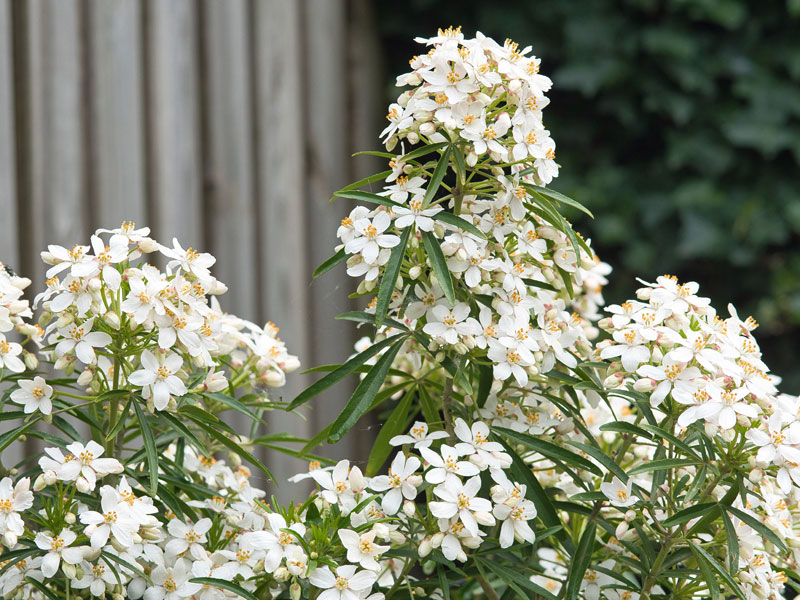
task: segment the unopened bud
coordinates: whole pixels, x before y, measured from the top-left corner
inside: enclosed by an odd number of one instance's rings
[[[45,488],[47,485],[45,478],[44,473],[41,473],[35,480],[33,486],[33,490],[37,492]]]
[[[654,379],[650,378],[644,378],[636,380],[633,386],[635,391],[643,393],[649,393],[653,391],[656,387],[657,383]]]
[[[614,328],[613,321],[612,317],[604,317],[598,321],[598,327],[606,331],[610,330]]]
[[[426,537],[420,544],[418,549],[418,553],[421,558],[423,558],[430,554],[432,550],[432,545],[430,537]]]
[[[26,368],[30,370],[36,370],[39,364],[38,358],[33,353],[26,351],[23,352],[23,357]]]
[[[3,537],[3,542],[6,547],[10,549],[16,545],[18,541],[18,536],[11,531],[6,531]]]
[[[76,565],[72,565],[62,561],[61,566],[62,571],[68,578],[72,579],[76,579],[78,576],[78,568]],[[82,568],[80,573],[81,579],[83,574]]]
[[[422,272],[422,268],[418,265],[413,265],[409,270],[409,274],[408,272],[409,277],[413,280],[415,280],[420,276]]]
[[[417,132],[413,131],[409,131],[406,137],[410,144],[413,145],[417,144],[419,141],[419,136]]]
[[[291,600],[300,600],[301,596],[302,590],[301,586],[296,582],[291,585],[289,589]]]
[[[431,546],[434,548],[439,548],[446,534],[442,532],[438,532],[432,536],[430,540]]]
[[[81,373],[77,379],[76,383],[81,386],[88,387],[91,383],[94,377],[94,371],[90,368],[85,368]]]
[[[624,377],[622,373],[615,373],[604,380],[603,384],[604,388],[609,389],[615,389],[621,386],[624,380]]]
[[[72,313],[68,312],[61,312],[56,322],[56,327],[61,328],[67,327],[74,321],[74,317]]]
[[[635,510],[629,509],[625,514],[625,520],[630,523],[631,522],[637,517]]]
[[[396,545],[400,545],[404,544],[406,540],[406,536],[399,531],[394,530],[389,533],[389,538],[392,544]]]
[[[719,427],[715,424],[711,422],[706,422],[704,428],[706,435],[711,438],[715,437],[719,431]]]
[[[758,468],[751,470],[748,476],[750,482],[754,484],[758,484],[762,480],[764,476],[764,471]]]
[[[288,580],[291,576],[291,575],[287,567],[281,565],[273,574],[274,579],[279,582],[284,582]]]
[[[157,251],[160,245],[154,240],[149,238],[144,238],[137,243],[137,248],[143,253],[151,253]]]
[[[404,514],[408,517],[413,517],[416,512],[416,506],[414,501],[409,500],[405,500],[402,507]]]
[[[64,518],[64,520],[67,524],[71,525],[75,523],[76,521],[76,517],[75,513],[71,512],[67,512]],[[89,536],[92,533],[88,531],[90,526],[85,529],[88,533]]]
[[[115,330],[119,330],[120,326],[120,318],[118,314],[113,311],[107,311],[103,317],[103,321]]]
[[[487,526],[493,526],[497,523],[494,517],[489,511],[476,511],[474,514],[475,519],[480,525]]]
[[[616,529],[615,533],[616,539],[621,539],[625,535],[629,529],[629,526],[627,522],[623,520],[619,524]]]
[[[431,136],[437,130],[434,124],[430,122],[426,122],[421,124],[419,129],[421,134],[427,136]]]
[[[636,291],[636,295],[639,300],[647,301],[650,299],[652,292],[652,288],[646,287],[645,288],[641,288]]]
[[[83,493],[88,493],[92,489],[89,483],[85,478],[81,476],[77,479],[76,484],[77,490]]]

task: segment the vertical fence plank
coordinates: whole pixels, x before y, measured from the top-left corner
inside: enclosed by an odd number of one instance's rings
[[[149,104],[149,120],[148,171],[152,174],[151,199],[148,212],[154,236],[168,244],[174,235],[185,245],[203,248],[202,221],[199,97],[197,59],[197,3],[181,0],[151,0],[146,6]]]
[[[258,254],[261,258],[261,313],[281,327],[280,334],[292,353],[298,355],[306,367],[310,367],[308,300],[310,273],[307,251],[308,239],[305,208],[301,193],[304,183],[303,138],[303,120],[299,108],[301,93],[302,63],[300,48],[300,19],[298,3],[293,0],[264,0],[255,4],[254,28],[258,33],[254,38],[255,117],[258,146],[256,169],[258,186],[259,218]],[[292,414],[272,412],[268,419],[271,432],[290,431],[304,437],[313,437],[312,425]],[[279,486],[289,476],[304,469],[305,465],[299,461],[285,459],[273,454],[268,459]],[[295,397],[307,382],[307,377],[296,373],[289,376],[286,388],[278,390],[287,400]],[[291,491],[285,485],[278,490],[279,497]]]
[[[317,265],[330,256],[338,242],[336,235],[337,224],[350,210],[343,201],[329,202],[332,192],[348,183],[349,145],[346,74],[345,5],[344,0],[307,0],[304,4],[304,44],[306,48],[305,118],[307,130],[306,144],[308,161],[305,169],[308,207],[306,227],[311,265]],[[341,276],[329,274],[313,282],[310,288],[311,299],[310,320],[315,339],[307,362],[311,365],[342,363],[353,351],[352,323],[335,320],[335,316],[350,309],[348,295],[353,286]],[[323,401],[316,401],[311,419],[316,431],[331,422],[344,406],[351,390],[340,384],[327,392]],[[334,447],[325,450],[329,455],[353,457],[358,436],[357,431]]]
[[[16,174],[15,145],[16,141],[14,117],[13,58],[11,11],[10,0],[0,0],[0,261],[19,270],[18,257]]]
[[[229,0],[225,3],[211,0],[203,3],[203,39],[205,110],[206,144],[204,157],[207,219],[206,231],[210,239],[210,249],[217,257],[215,274],[230,287],[224,299],[225,308],[247,319],[257,320],[256,303],[255,202],[253,176],[253,132],[249,45],[249,13],[247,0]]]
[[[119,226],[122,220],[134,220],[145,226],[145,191],[143,105],[141,61],[141,5],[138,0],[89,0],[89,11],[91,83],[90,95],[92,114],[92,185],[96,195],[95,214],[91,216],[90,228]]]

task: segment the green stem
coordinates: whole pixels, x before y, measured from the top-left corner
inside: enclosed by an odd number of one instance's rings
[[[447,377],[445,381],[444,390],[442,400],[442,409],[445,423],[445,427],[450,439],[454,439],[455,436],[452,415],[450,410],[450,406],[453,390],[453,377]]]
[[[476,579],[480,585],[484,593],[489,600],[499,600],[499,597],[495,591],[491,586],[487,580],[480,574]]]
[[[664,544],[655,559],[649,573],[645,579],[640,597],[640,600],[650,600],[650,591],[655,584],[662,566],[672,546],[673,540],[668,537],[664,540]]]

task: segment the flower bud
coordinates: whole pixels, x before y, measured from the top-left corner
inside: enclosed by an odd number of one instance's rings
[[[389,533],[389,539],[391,543],[398,546],[404,544],[406,540],[406,536],[399,531],[394,530]]]
[[[430,122],[426,122],[421,124],[419,129],[421,134],[427,136],[431,136],[437,130],[434,124]]]
[[[92,277],[89,281],[87,286],[89,290],[93,292],[97,292],[101,289],[102,285],[101,280],[97,277]]]
[[[413,265],[409,270],[409,276],[412,280],[416,280],[421,274],[422,272],[422,268],[418,265]]]
[[[422,565],[423,572],[427,575],[431,575],[436,568],[436,562],[432,560],[426,560]]]
[[[103,321],[115,330],[119,330],[120,326],[120,318],[118,314],[113,311],[107,311],[103,316]]]
[[[10,530],[5,532],[3,536],[3,542],[6,547],[10,549],[16,545],[18,541],[18,536]]]
[[[634,384],[634,390],[638,392],[645,393],[650,393],[657,387],[657,383],[654,379],[650,378],[643,378],[637,380]]]
[[[92,489],[89,483],[83,476],[77,478],[76,484],[77,490],[83,493],[88,493]]]
[[[710,422],[706,422],[704,426],[705,432],[708,437],[712,438],[716,436],[720,428],[715,424]]]
[[[33,490],[37,492],[45,488],[47,485],[45,478],[44,473],[41,473],[35,480],[33,486]]]
[[[493,526],[497,523],[494,517],[489,511],[477,511],[473,514],[478,524],[485,526]]]
[[[631,522],[637,517],[636,512],[632,509],[628,509],[630,510],[627,510],[624,516],[625,520],[630,523]]]
[[[364,288],[366,292],[369,292],[373,291],[376,287],[378,279],[374,279],[369,281],[364,280]]]
[[[393,134],[385,143],[385,147],[388,152],[392,152],[397,145],[398,141],[397,136]]]
[[[271,369],[261,375],[260,382],[269,387],[280,387],[285,384],[286,378],[283,372]],[[226,384],[221,389],[227,388],[227,382],[223,382]]]
[[[598,321],[598,327],[604,330],[608,331],[614,329],[613,320],[611,317],[604,317]]]
[[[81,373],[77,379],[76,383],[81,386],[88,387],[91,383],[94,377],[94,371],[90,368],[85,368]]]
[[[157,251],[160,245],[154,240],[150,238],[144,238],[138,242],[137,245],[138,250],[144,253],[151,253]]]
[[[472,167],[473,167],[477,164],[478,158],[477,154],[472,150],[471,150],[467,153],[465,161],[467,166]]]
[[[291,576],[291,575],[287,567],[281,565],[273,574],[274,579],[279,582],[284,582],[288,580]]]
[[[456,560],[460,562],[465,562],[467,561],[467,557],[466,553],[462,550],[461,549],[456,557]]]
[[[603,384],[604,388],[609,389],[615,389],[621,386],[623,382],[624,378],[623,373],[615,373],[604,380]]]
[[[663,352],[658,346],[654,346],[652,350],[651,357],[652,364],[657,365],[661,364],[663,357]]]
[[[428,556],[432,552],[432,547],[431,538],[427,537],[419,544],[418,553],[421,558]]]
[[[413,145],[417,144],[419,141],[419,136],[417,132],[413,131],[409,131],[406,135],[406,137],[410,144]]]
[[[57,476],[55,472],[51,470],[48,470],[43,473],[44,480],[46,485],[54,485],[57,480]]]
[[[430,541],[432,548],[439,548],[446,534],[442,532],[438,532],[432,536]]]
[[[79,569],[75,566],[62,561],[61,566],[62,571],[67,577],[71,579],[75,579],[78,575],[77,570]],[[83,574],[81,569],[81,579]]]
[[[416,512],[416,506],[414,501],[410,500],[405,500],[402,508],[405,515],[409,518],[414,516]]]
[[[74,316],[69,312],[61,312],[56,323],[56,328],[63,328],[69,326],[74,320]]]
[[[764,476],[764,471],[759,468],[755,468],[749,473],[748,478],[752,484],[758,484]]]
[[[627,522],[623,520],[619,524],[616,529],[615,533],[616,539],[620,539],[629,531],[629,526]]]
[[[295,582],[289,588],[291,600],[300,600],[302,591],[302,589],[299,583]]]
[[[646,288],[641,288],[636,291],[636,296],[639,300],[646,301],[650,299],[652,292],[652,288],[648,287],[644,287]]]
[[[39,362],[37,357],[32,353],[27,351],[23,351],[23,357],[24,363],[27,369],[32,370],[36,370],[38,366]]]

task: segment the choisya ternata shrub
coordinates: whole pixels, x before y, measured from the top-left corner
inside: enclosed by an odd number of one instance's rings
[[[327,600],[438,598],[781,598],[795,575],[800,447],[797,399],[779,395],[751,332],[757,325],[732,309],[718,315],[694,285],[664,276],[638,290],[635,300],[603,308],[601,289],[610,270],[560,212],[584,207],[546,187],[558,173],[554,143],[541,121],[551,83],[527,49],[483,37],[468,39],[452,27],[430,39],[397,84],[409,87],[390,108],[384,137],[388,169],[336,193],[359,204],[339,227],[340,247],[318,274],[345,262],[368,308],[342,316],[370,329],[351,357],[287,404],[265,398],[265,387],[279,385],[296,364],[270,324],[262,328],[222,312],[214,297],[225,289],[210,273],[214,258],[188,248],[162,246],[131,226],[96,233],[89,246],[50,247],[47,290],[33,301],[44,310],[37,326],[21,293],[28,281],[0,273],[0,331],[24,335],[23,346],[4,335],[0,341],[5,419],[25,419],[0,437],[2,449],[24,434],[41,436],[47,447],[42,457],[27,457],[0,481],[0,531],[6,550],[0,557],[0,594],[7,598],[305,598]],[[318,489],[304,502],[281,507],[258,487],[270,472],[252,453],[256,446],[278,447],[293,438],[258,434],[258,425],[268,409],[295,409],[354,372],[363,377],[342,413],[298,454],[339,439],[371,410],[384,420],[366,463],[319,464],[293,480],[311,479]],[[246,437],[227,427],[219,414],[232,410],[249,416],[255,425]],[[163,254],[162,271],[145,263],[151,251]],[[52,423],[52,432],[32,428],[38,420]],[[78,423],[92,432],[89,441],[74,428]],[[51,362],[57,376],[38,364]]]

